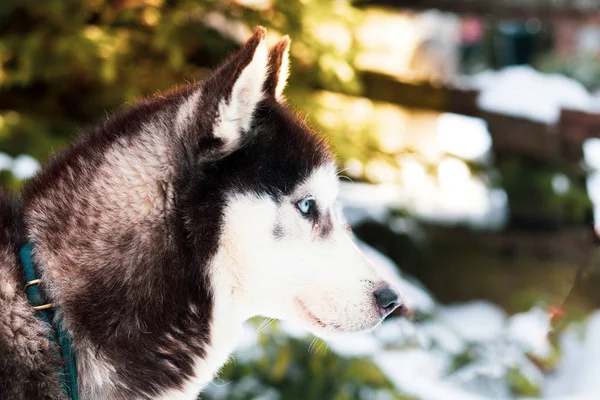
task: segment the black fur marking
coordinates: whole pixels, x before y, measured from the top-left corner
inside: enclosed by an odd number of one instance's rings
[[[283,238],[285,234],[284,230],[282,226],[278,224],[277,223],[273,229],[273,236],[277,239],[281,239]]]
[[[272,98],[263,99],[255,112],[252,127],[245,133],[242,147],[229,154],[222,153],[222,141],[211,135],[218,103],[231,92],[231,83],[250,59],[250,50],[246,48],[238,55],[228,60],[202,88],[197,123],[191,130],[168,144],[175,172],[172,182],[156,182],[165,189],[164,203],[172,202],[159,219],[143,221],[137,225],[114,228],[109,235],[101,233],[114,205],[101,198],[92,198],[91,185],[99,176],[106,152],[118,141],[132,142],[143,137],[140,127],[161,115],[168,117],[171,133],[175,132],[178,106],[201,86],[195,85],[144,101],[127,111],[115,115],[82,137],[63,153],[53,158],[36,178],[27,185],[24,192],[25,225],[29,235],[35,232],[34,256],[41,267],[51,269],[52,285],[60,288],[61,298],[57,299],[76,348],[92,348],[114,368],[115,390],[106,396],[117,399],[153,396],[168,389],[181,388],[187,378],[192,377],[195,357],[203,357],[210,342],[213,296],[207,265],[217,250],[226,198],[232,192],[267,194],[277,201],[288,194],[316,168],[333,160],[327,146],[305,123]],[[55,263],[51,266],[45,264],[44,256],[53,255]],[[172,188],[172,199],[167,199],[166,188]]]
[[[318,224],[319,224],[319,233],[321,238],[328,238],[332,231],[333,231],[334,225],[332,217],[330,213],[328,213],[320,216]]]
[[[264,92],[272,96],[276,96],[276,90],[279,82],[284,55],[290,44],[290,39],[286,36],[280,40],[277,44],[270,49],[269,56],[269,62],[270,70],[264,85]]]

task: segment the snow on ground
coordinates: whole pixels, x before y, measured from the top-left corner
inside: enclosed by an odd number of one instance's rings
[[[590,138],[585,141],[583,146],[584,156],[584,160],[587,166],[591,168],[596,170],[600,169],[600,138]]]
[[[381,342],[377,337],[370,333],[358,333],[360,334],[345,335],[327,342],[330,349],[339,354],[342,354],[348,357],[367,357],[381,352],[383,347]]]
[[[5,153],[0,152],[0,171],[5,170],[12,170],[12,164],[13,160],[12,157]]]
[[[587,167],[589,167],[590,171],[587,178],[587,190],[590,198],[594,205],[594,214],[595,228],[597,232],[600,232],[600,139],[596,138],[590,138],[585,141],[583,146],[584,154],[584,160]]]
[[[466,79],[468,85],[480,90],[478,104],[481,109],[493,112],[525,118],[545,123],[552,124],[558,121],[561,108],[566,108],[587,111],[598,110],[598,101],[588,92],[582,84],[575,80],[558,74],[546,74],[539,72],[528,66],[511,66],[498,71],[486,71]]]
[[[10,170],[18,180],[22,180],[30,178],[34,176],[40,168],[40,163],[31,156],[22,154],[14,158],[5,153],[0,152],[0,171],[5,170]]]
[[[523,349],[540,358],[546,358],[551,356],[552,350],[548,335],[550,332],[550,315],[545,311],[537,306],[527,312],[517,314],[511,317],[508,326],[508,336],[513,340],[521,345]]]
[[[448,365],[449,359],[444,354],[420,349],[410,349],[401,351],[388,351],[375,356],[374,361],[402,393],[417,397],[422,400],[481,400],[485,398],[466,392],[449,381],[444,381],[441,377]]]
[[[488,302],[482,301],[475,301],[470,303],[458,305],[449,306],[442,308],[439,314],[440,321],[464,339],[473,342],[491,340],[497,339],[503,335],[507,316],[505,312],[500,308]]]
[[[549,377],[544,388],[545,399],[577,399],[596,400],[600,398],[600,311],[596,311],[589,316],[582,330],[575,326],[571,326],[567,332],[560,337],[560,347],[563,353],[555,374]]]

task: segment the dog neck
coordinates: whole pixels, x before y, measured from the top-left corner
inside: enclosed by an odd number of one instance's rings
[[[210,269],[211,281],[215,289],[213,296],[213,316],[211,322],[210,344],[205,349],[204,357],[196,357],[194,363],[194,373],[188,378],[183,387],[170,390],[159,398],[162,400],[194,400],[203,388],[211,383],[220,369],[229,359],[242,332],[244,322],[253,315],[247,302],[242,298],[243,294],[235,276],[232,272],[236,266],[235,258],[222,247],[212,260]]]
[[[189,175],[180,162],[181,150],[169,136],[174,130],[172,117],[167,111],[153,110],[154,119],[140,118],[136,123],[135,116],[143,113],[138,108],[124,117],[135,132],[128,132],[118,120],[111,120],[97,132],[92,132],[53,161],[27,187],[24,194],[26,232],[34,246],[33,257],[40,270],[50,301],[57,303],[78,354],[78,368],[82,398],[152,398],[170,391],[189,393],[205,384],[226,359],[234,344],[235,332],[240,330],[244,318],[231,313],[229,299],[214,290],[211,262],[218,245],[219,209],[212,204],[213,197],[198,199],[184,193],[182,178]],[[194,207],[215,211],[206,214],[212,219],[203,225],[207,233],[197,243],[193,241],[185,211]],[[168,107],[170,99],[166,98],[156,107]]]

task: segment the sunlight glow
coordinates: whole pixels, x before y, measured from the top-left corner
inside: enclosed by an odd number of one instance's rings
[[[397,176],[397,170],[392,166],[386,162],[382,160],[375,159],[368,162],[365,171],[367,176],[371,181],[379,183],[395,183]]]
[[[437,169],[439,182],[442,188],[459,191],[467,185],[471,179],[471,173],[468,166],[461,160],[454,158],[448,158],[443,159],[439,164]]]

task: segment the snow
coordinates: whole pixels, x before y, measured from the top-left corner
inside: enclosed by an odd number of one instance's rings
[[[564,174],[558,173],[553,176],[551,183],[554,193],[558,195],[563,195],[567,193],[570,189],[571,185],[569,178]]]
[[[41,166],[39,162],[31,156],[25,155],[19,155],[14,159],[13,164],[13,173],[18,179],[22,180],[30,178],[35,175]]]
[[[553,124],[558,121],[561,108],[565,108],[586,111],[592,111],[597,108],[597,102],[581,83],[573,79],[557,74],[546,74],[539,72],[528,66],[511,66],[498,71],[486,71],[467,79],[470,84],[481,91],[477,101],[480,108],[488,111],[525,118],[544,123]]]
[[[496,339],[503,335],[506,318],[506,314],[503,310],[491,303],[483,301],[475,301],[467,304],[449,306],[441,308],[439,316],[440,321],[461,337],[468,341],[486,341]]]
[[[600,232],[600,171],[596,171],[589,173],[587,179],[587,190],[589,198],[593,202],[594,206],[594,216],[595,226],[596,232]]]
[[[512,339],[516,342],[522,345],[524,350],[529,352],[540,358],[546,358],[550,356],[552,351],[548,336],[551,328],[550,323],[551,319],[549,313],[538,307],[535,307],[527,312],[516,314],[511,317],[508,324],[508,337]]]
[[[443,113],[438,117],[437,126],[437,140],[440,147],[443,151],[457,156],[467,160],[474,160],[482,158],[491,148],[492,140],[487,128],[487,124],[483,119],[456,114],[448,113]]]
[[[5,170],[11,170],[12,168],[12,164],[13,160],[12,157],[5,153],[1,152],[0,153],[0,171]]]
[[[372,334],[386,346],[397,346],[406,344],[410,341],[414,341],[417,334],[415,324],[403,318],[394,318],[384,321]]]
[[[455,355],[462,353],[466,350],[466,343],[464,339],[460,337],[457,333],[453,331],[445,324],[436,319],[424,323],[418,328],[422,335],[427,341],[423,343],[423,347],[429,348],[436,347],[444,351],[448,354]]]
[[[22,154],[13,159],[10,155],[0,152],[0,171],[5,170],[11,170],[15,177],[20,180],[28,179],[34,176],[40,168],[41,166],[39,162],[31,156]]]
[[[592,138],[585,140],[583,146],[584,158],[586,165],[593,169],[600,169],[600,138]]]
[[[590,198],[594,204],[594,218],[596,231],[600,233],[600,151],[600,139],[596,138],[590,138],[585,141],[583,147],[585,164],[591,169],[587,179],[587,188]]]
[[[283,332],[290,337],[297,339],[303,339],[309,336],[309,335],[305,328],[299,324],[294,322],[288,321],[280,321],[279,326]]]
[[[260,327],[256,329],[248,323],[244,325],[242,333],[236,347],[237,350],[236,359],[241,362],[249,362],[261,359],[264,355],[264,351],[260,345],[259,347],[258,332],[260,331]]]
[[[358,334],[346,335],[327,341],[327,344],[335,353],[349,357],[362,357],[369,356],[378,352],[381,350],[382,346],[381,342],[371,333],[360,333]]]
[[[411,395],[423,400],[482,400],[486,398],[470,394],[443,378],[444,373],[450,360],[443,353],[423,350],[424,349],[410,349],[398,351],[390,351],[374,356],[374,362],[392,381],[401,393]]]
[[[600,311],[596,311],[588,317],[582,336],[573,325],[560,339],[560,345],[562,352],[562,357],[555,374],[549,378],[544,389],[545,398],[554,399],[556,395],[566,399],[578,398],[591,400],[600,398]]]

